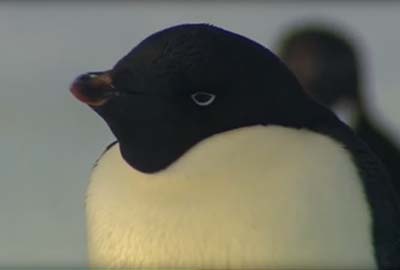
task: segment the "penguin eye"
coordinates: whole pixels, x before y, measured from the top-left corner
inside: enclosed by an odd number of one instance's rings
[[[216,95],[206,92],[199,91],[191,95],[192,100],[198,105],[201,106],[207,106],[209,105],[215,100],[216,96]]]

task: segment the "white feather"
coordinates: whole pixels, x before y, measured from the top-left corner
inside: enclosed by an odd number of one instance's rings
[[[376,265],[373,253],[370,212],[357,171],[347,151],[332,139],[309,131],[273,126],[255,126],[234,130],[213,136],[195,146],[167,169],[155,174],[144,174],[131,168],[121,157],[118,144],[105,153],[94,170],[88,192],[87,203],[89,246],[92,266],[103,267],[199,267],[203,269],[221,268],[284,267],[325,269],[330,267],[374,269]]]

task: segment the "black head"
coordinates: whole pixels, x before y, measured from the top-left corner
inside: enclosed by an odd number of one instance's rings
[[[272,124],[299,127],[310,125],[322,118],[321,108],[305,96],[295,78],[275,55],[260,45],[246,38],[210,25],[196,24],[177,26],[155,33],[143,41],[116,64],[112,70],[102,73],[89,73],[78,78],[71,88],[76,97],[88,104],[105,120],[119,141],[123,157],[133,167],[143,172],[156,172],[165,168],[176,160],[191,147],[203,139],[221,132],[247,126]]]
[[[281,55],[283,59],[293,71],[306,91],[316,99],[327,106],[332,106],[344,99],[349,99],[355,101],[359,100],[359,80],[357,55],[353,43],[342,34],[336,31],[321,27],[316,27],[312,25],[299,28],[289,32],[282,40],[281,49]]]

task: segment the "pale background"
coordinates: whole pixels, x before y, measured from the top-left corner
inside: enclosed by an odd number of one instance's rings
[[[349,4],[344,1],[335,1],[329,4],[312,1],[292,1],[285,3],[279,1],[243,3],[237,2],[155,2],[81,2],[63,3],[37,2],[0,2],[0,157],[0,266],[11,265],[42,266],[78,266],[86,263],[84,209],[84,196],[92,164],[107,144],[113,140],[113,136],[99,117],[88,108],[73,99],[68,90],[69,85],[75,76],[83,72],[108,69],[137,43],[150,33],[172,25],[187,22],[208,22],[245,35],[273,49],[282,31],[303,20],[320,20],[340,26],[346,33],[353,34],[363,48],[366,85],[370,110],[379,124],[389,129],[391,136],[400,142],[399,92],[400,3],[376,1],[379,3],[353,1]]]

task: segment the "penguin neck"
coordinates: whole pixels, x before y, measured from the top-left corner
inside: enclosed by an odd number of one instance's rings
[[[281,107],[272,114],[268,111],[256,111],[252,117],[245,116],[240,121],[227,123],[225,127],[221,128],[211,128],[205,131],[197,126],[193,126],[182,128],[177,131],[164,126],[159,127],[154,126],[151,131],[124,127],[124,133],[114,128],[113,133],[117,135],[118,143],[119,141],[122,156],[128,164],[134,168],[144,173],[156,173],[167,168],[198,143],[212,136],[232,130],[259,125],[268,126],[282,126],[290,128],[305,128],[311,130],[315,130],[323,126],[329,127],[338,126],[339,121],[332,112],[308,98],[305,98],[304,101],[290,107]],[[118,134],[123,134],[123,136],[118,137]],[[302,113],[293,113],[297,111]]]
[[[155,127],[153,132],[148,132],[148,134],[140,134],[140,130],[134,130],[123,137],[118,139],[120,146],[122,156],[129,165],[140,172],[152,174],[159,172],[165,169],[173,163],[197,142],[201,140],[199,135],[194,134],[190,134],[190,136],[180,136],[175,132],[169,132],[161,129],[159,130]],[[168,136],[169,134],[173,136]]]

